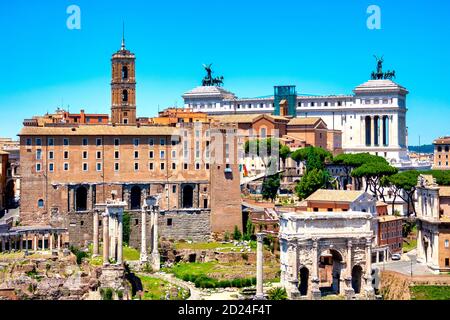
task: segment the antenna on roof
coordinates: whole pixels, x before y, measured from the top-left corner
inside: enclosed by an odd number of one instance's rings
[[[123,27],[122,40],[122,44],[121,49],[124,50],[125,50],[125,24],[123,20]]]

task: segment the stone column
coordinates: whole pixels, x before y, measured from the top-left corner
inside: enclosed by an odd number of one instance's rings
[[[45,234],[46,233],[42,234],[42,251],[45,251]]]
[[[148,262],[147,246],[146,231],[147,233],[146,222],[146,212],[147,208],[145,205],[142,207],[141,218],[141,245],[140,262],[143,263]]]
[[[366,238],[366,286],[365,290],[366,292],[366,296],[369,300],[374,298],[374,290],[372,284],[372,268],[371,264],[372,252],[372,239],[370,238]]]
[[[58,233],[57,238],[57,250],[60,251],[61,249],[61,234]]]
[[[99,212],[96,210],[94,210],[93,217],[93,256],[98,256],[99,254],[99,216],[98,218]]]
[[[381,127],[380,134],[380,146],[385,146],[384,142],[385,138],[385,125],[383,119],[384,121],[384,116],[380,116],[380,129]]]
[[[121,265],[123,262],[123,213],[119,213],[117,218],[118,222],[117,239],[117,264]]]
[[[159,271],[160,269],[160,257],[158,247],[158,215],[159,209],[154,209],[153,212],[153,236],[152,257],[152,267],[153,271]]]
[[[23,251],[23,236],[21,235],[19,235],[19,250],[22,251]]]
[[[257,236],[257,277],[256,293],[255,300],[264,300],[263,281],[263,240],[265,236],[263,233],[259,233],[255,236]]]
[[[1,238],[2,242],[2,252],[5,252],[6,250],[6,238],[4,237]]]
[[[33,245],[34,252],[35,251],[39,250],[38,249],[38,241],[37,234],[34,234]]]
[[[435,267],[439,268],[439,233],[438,231],[434,231],[432,234],[433,238],[432,243],[433,241],[433,246],[432,263]]]
[[[49,250],[52,251],[53,251],[53,242],[54,234],[51,232],[49,235]]]
[[[312,255],[312,263],[313,275],[311,280],[312,284],[311,293],[311,298],[314,300],[320,300],[321,298],[321,293],[319,287],[319,283],[320,281],[318,271],[319,254],[318,251],[318,241],[317,239],[313,239],[313,243],[312,248],[313,248]]]
[[[288,280],[290,286],[290,290],[291,299],[295,299],[300,296],[300,292],[298,288],[299,281],[299,277],[298,273],[299,269],[298,260],[298,240],[294,240],[288,243],[288,253],[290,256],[292,260],[291,259],[292,269],[292,274],[290,278]]]
[[[25,237],[25,252],[27,256],[28,254],[28,235],[26,232]]]
[[[352,287],[352,249],[353,245],[351,240],[348,240],[347,245],[347,259],[346,263],[347,265],[347,269],[346,271],[347,275],[345,279],[345,283],[346,285],[343,291],[346,298],[347,299],[352,299],[355,293],[353,288]]]
[[[15,240],[13,240],[14,242],[14,249],[16,252],[18,248],[18,244],[17,241],[18,243],[17,237],[16,235],[13,239]]]
[[[108,266],[109,262],[109,222],[109,215],[107,211],[105,211],[102,216],[103,216],[103,224],[102,222],[103,228],[103,264]]]
[[[116,229],[115,231],[116,223],[115,219],[110,213],[108,221],[109,227],[109,258],[114,259],[116,258]]]

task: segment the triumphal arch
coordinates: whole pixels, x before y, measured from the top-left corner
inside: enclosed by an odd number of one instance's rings
[[[323,296],[329,294],[343,295],[348,299],[356,298],[363,299],[374,299],[374,291],[372,285],[371,253],[373,240],[373,233],[370,226],[372,217],[370,213],[354,211],[346,212],[283,212],[280,217],[281,271],[281,281],[286,289],[290,299],[319,299]]]

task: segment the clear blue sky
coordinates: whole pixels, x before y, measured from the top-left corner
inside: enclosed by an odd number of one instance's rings
[[[438,136],[449,135],[450,97],[450,2],[441,0],[340,0],[304,1],[228,0],[224,1],[184,0],[161,1],[75,0],[17,0],[0,2],[0,56],[2,75],[0,82],[0,135],[13,137],[19,132],[23,118],[54,111],[63,102],[73,112],[83,108],[88,112],[110,113],[110,57],[120,47],[123,19],[126,24],[126,46],[137,55],[137,97],[139,117],[156,115],[158,109],[177,104],[181,106],[183,93],[199,84],[204,74],[202,63],[212,63],[216,74],[225,76],[225,87],[243,98],[273,94],[273,84],[295,84],[300,94],[329,94],[350,93],[355,86],[366,81],[375,67],[374,54],[385,56],[385,68],[397,70],[397,82],[409,89],[407,121],[410,145],[418,144],[420,134],[422,143],[430,143]],[[375,3],[381,8],[382,30],[370,30],[366,27],[367,7]],[[66,27],[67,7],[76,3],[81,9],[81,30],[70,30]]]

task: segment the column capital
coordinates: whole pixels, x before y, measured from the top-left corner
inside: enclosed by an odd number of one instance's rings
[[[348,240],[347,242],[347,246],[350,250],[352,248],[353,244],[352,240]]]
[[[265,234],[263,233],[258,233],[256,234],[257,240],[258,242],[262,242],[264,240],[265,236]]]

